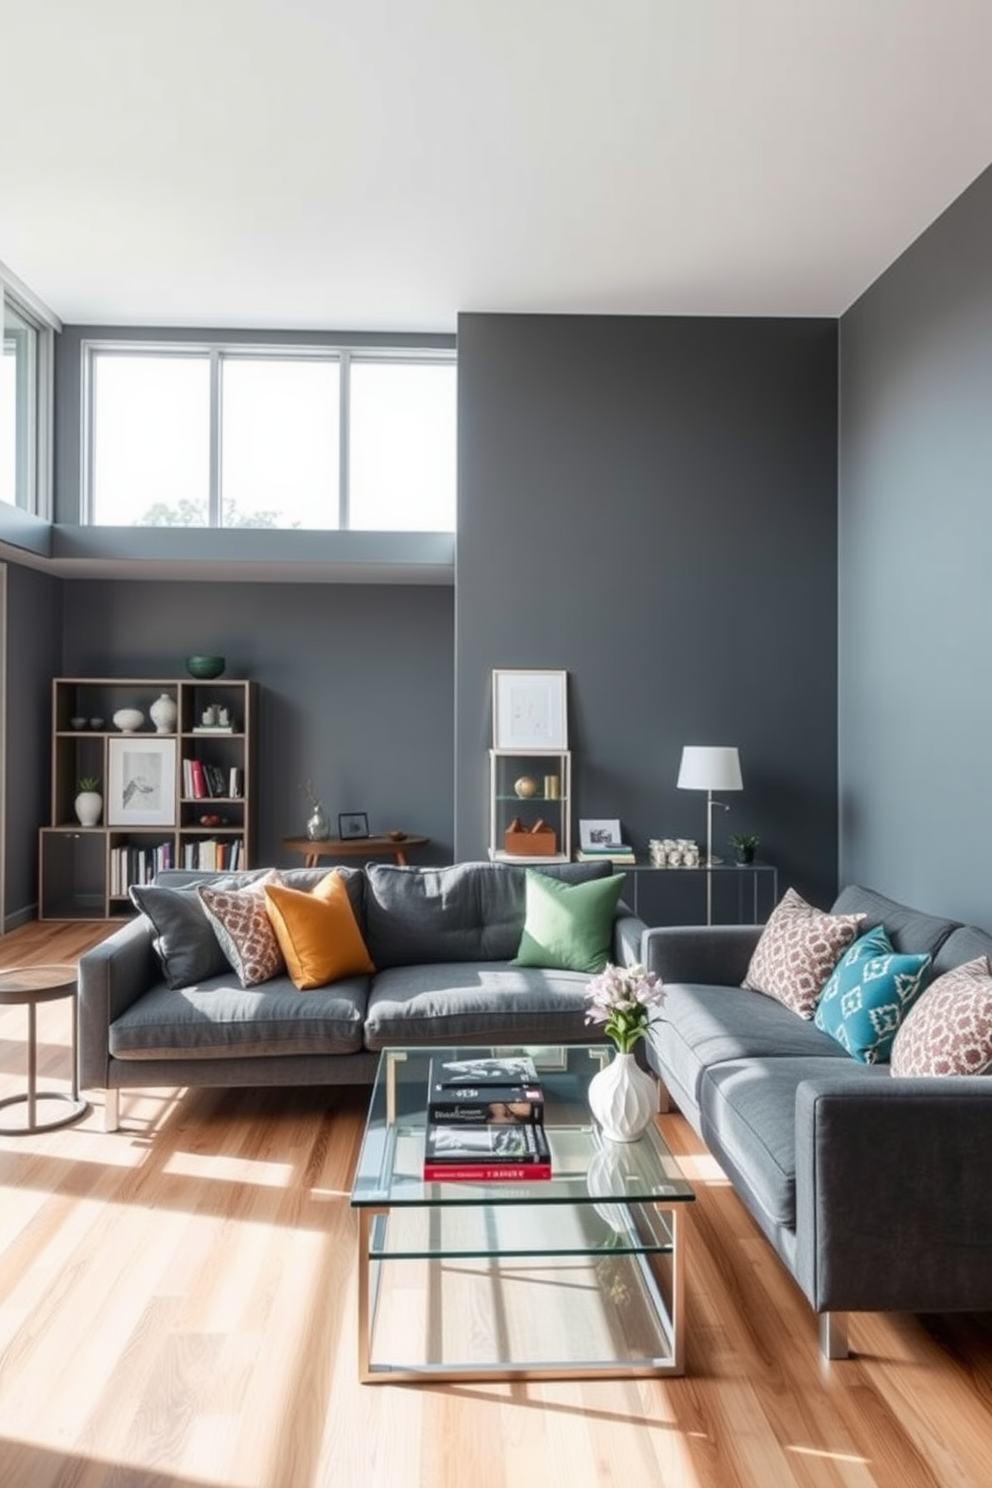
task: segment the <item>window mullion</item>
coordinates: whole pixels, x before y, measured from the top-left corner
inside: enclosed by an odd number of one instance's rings
[[[340,355],[339,380],[339,480],[338,503],[338,525],[341,530],[347,530],[350,526],[350,391],[351,353],[343,349]]]
[[[212,348],[209,353],[210,365],[210,410],[209,451],[210,467],[208,501],[208,527],[221,527],[222,507],[221,499],[222,481],[221,415],[222,373],[222,356],[218,348]]]

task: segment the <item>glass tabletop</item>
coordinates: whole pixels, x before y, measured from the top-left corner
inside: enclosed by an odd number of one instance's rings
[[[370,1208],[526,1205],[541,1204],[670,1203],[694,1199],[694,1193],[654,1124],[636,1142],[615,1144],[603,1138],[589,1111],[587,1093],[590,1080],[613,1055],[610,1044],[547,1046],[446,1046],[385,1049],[381,1055],[351,1194],[351,1205]],[[424,1182],[423,1171],[430,1060],[502,1057],[522,1054],[531,1055],[544,1093],[544,1127],[551,1153],[551,1179],[535,1180]]]

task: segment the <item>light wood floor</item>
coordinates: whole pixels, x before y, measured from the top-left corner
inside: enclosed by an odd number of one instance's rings
[[[714,1165],[678,1115],[660,1119],[698,1189],[688,1216],[688,1375],[671,1381],[360,1387],[356,1382],[356,1222],[346,1199],[367,1100],[364,1091],[161,1092],[123,1097],[123,1131],[104,1135],[98,1108],[76,1126],[37,1137],[0,1138],[0,1485],[4,1488],[195,1488],[521,1488],[786,1488],[987,1488],[992,1481],[992,1319],[869,1316],[852,1319],[853,1359],[828,1366],[818,1358],[814,1317]],[[70,958],[100,932],[36,925],[0,940],[0,965]],[[64,1076],[69,1026],[65,1004],[39,1011],[40,1074],[56,1086]],[[0,1011],[0,1096],[22,1088],[24,1009]]]

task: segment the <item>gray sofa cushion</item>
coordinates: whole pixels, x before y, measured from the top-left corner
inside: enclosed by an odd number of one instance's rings
[[[735,1060],[707,1069],[699,1087],[702,1138],[735,1183],[770,1224],[796,1228],[796,1093],[801,1081],[836,1070],[835,1061],[790,1057]],[[862,1079],[889,1079],[885,1066],[863,1066],[845,1058],[843,1065],[844,1076],[854,1072]]]
[[[737,987],[666,983],[660,1018],[653,1022],[648,1037],[648,1062],[681,1088],[676,1093],[689,1096],[698,1104],[700,1079],[708,1066],[731,1060],[795,1056],[821,1057],[851,1062],[839,1044],[831,1037],[764,994]]]
[[[966,925],[954,930],[943,944],[934,960],[933,971],[934,979],[957,966],[962,965],[981,956],[992,957],[992,935],[979,928]]]
[[[302,994],[285,976],[249,989],[242,988],[229,967],[226,974],[178,991],[160,984],[143,995],[109,1026],[109,1050],[114,1058],[132,1060],[241,1058],[268,1055],[348,1054],[360,1050],[370,978],[353,977]]]
[[[929,953],[933,958],[950,933],[960,926],[960,922],[927,914],[892,900],[873,890],[857,885],[849,885],[842,890],[831,909],[831,913],[842,914],[863,912],[866,916],[863,928],[866,932],[881,924],[884,928],[897,952],[904,953]]]
[[[367,1049],[380,1049],[389,1045],[455,1044],[476,1039],[510,1044],[518,1042],[600,1041],[585,1023],[587,975],[579,972],[508,967],[505,962],[473,962],[396,967],[377,973],[369,999],[365,1038]]]
[[[511,864],[465,863],[437,868],[398,867],[391,864],[369,864],[366,868],[366,942],[376,969],[446,962],[511,960],[517,952],[525,914],[525,869]],[[611,875],[611,863],[547,865],[539,870],[571,884]]]

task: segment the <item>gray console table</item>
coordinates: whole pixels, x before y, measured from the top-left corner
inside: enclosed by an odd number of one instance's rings
[[[737,923],[763,923],[778,900],[778,870],[774,865],[760,862],[745,865],[729,862],[693,867],[676,866],[656,867],[646,858],[639,858],[635,864],[617,864],[613,871],[629,875],[630,890],[624,896],[636,915],[640,913],[640,887],[645,875],[649,875],[652,888],[662,885],[666,879],[682,882],[692,878],[698,881],[705,916],[707,875],[712,875],[713,897],[719,902],[727,903],[728,889],[736,889]]]

